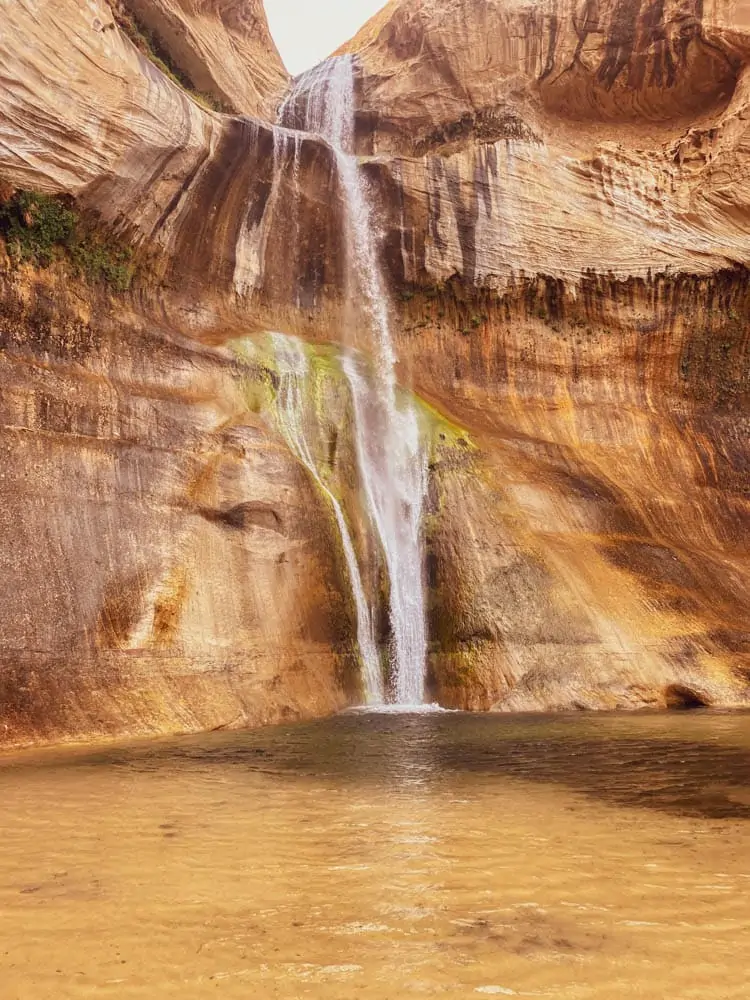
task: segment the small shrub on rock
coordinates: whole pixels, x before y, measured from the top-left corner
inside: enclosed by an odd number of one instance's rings
[[[103,283],[118,291],[125,291],[130,287],[135,271],[132,248],[83,223],[80,216],[68,199],[54,197],[34,191],[5,191],[0,198],[0,234],[6,245],[8,256],[15,265],[28,264],[43,268],[49,267],[55,260],[66,261],[75,274],[91,282]]]

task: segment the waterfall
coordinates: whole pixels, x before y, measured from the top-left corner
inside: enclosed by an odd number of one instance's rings
[[[391,700],[400,705],[419,705],[425,701],[426,633],[422,563],[421,521],[427,482],[426,455],[421,445],[416,411],[410,402],[399,398],[385,281],[381,270],[366,186],[355,152],[355,96],[353,56],[332,58],[297,79],[279,114],[279,125],[319,135],[329,143],[335,155],[345,212],[346,288],[350,316],[365,328],[373,358],[372,366],[349,348],[343,362],[353,399],[358,466],[370,517],[381,543],[390,584],[390,620],[393,639],[391,655]]]
[[[337,523],[347,564],[357,615],[357,636],[363,667],[366,700],[368,705],[381,705],[385,700],[381,668],[373,631],[373,623],[363,586],[352,538],[340,503],[324,482],[319,472],[305,433],[305,413],[304,402],[308,395],[306,391],[309,365],[303,346],[296,338],[272,334],[272,341],[279,377],[279,386],[277,396],[277,413],[281,430],[290,448],[307,469],[330,503]]]

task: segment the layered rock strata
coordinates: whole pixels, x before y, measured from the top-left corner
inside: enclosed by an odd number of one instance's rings
[[[402,378],[462,429],[433,454],[428,537],[432,691],[445,705],[525,709],[750,704],[748,352],[750,10],[741,4],[515,3],[510,0],[393,0],[347,47],[358,54],[359,143],[380,225]],[[221,343],[270,327],[329,342],[344,331],[341,201],[332,150],[313,136],[292,144],[261,121],[207,111],[150,63],[117,27],[107,3],[17,1],[1,5],[0,178],[6,185],[67,195],[148,261],[129,295],[97,306],[90,350],[76,360],[76,335],[62,333],[51,355],[45,331],[92,307],[45,289],[47,279],[5,275],[4,399],[22,400],[4,422],[4,436],[33,448],[8,459],[4,523],[8,617],[3,627],[6,739],[201,728],[330,710],[358,696],[352,681],[351,615],[324,505],[262,417],[238,401],[236,365]],[[81,395],[84,420],[120,454],[120,410],[163,459],[153,486],[132,507],[128,483],[145,474],[111,458],[109,485],[81,458],[88,432],[55,440],[66,394]],[[280,71],[271,49],[244,59],[251,79],[229,103],[269,118]],[[235,7],[142,1],[141,18],[210,18],[211,32],[236,31]],[[78,544],[56,538],[74,503],[68,486],[72,473],[111,521],[87,514]],[[253,445],[242,452],[221,435],[226,409],[230,426],[252,427]],[[187,594],[177,630],[162,629],[173,594]],[[214,492],[195,509],[191,483],[205,475]],[[44,538],[44,573],[24,555]],[[150,503],[180,509],[156,524]],[[226,677],[230,662],[242,677],[239,696]],[[60,378],[75,379],[45,390],[32,379]],[[59,702],[70,705],[54,724],[45,724]],[[264,597],[251,596],[257,562]],[[166,551],[184,536],[184,555]]]
[[[447,458],[444,474],[435,474],[438,510],[431,562],[437,605],[432,631],[435,687],[442,703],[511,709],[654,706],[747,703],[750,665],[747,611],[750,596],[748,398],[748,277],[741,269],[698,280],[619,283],[595,278],[574,297],[547,283],[479,302],[414,297],[408,308],[418,327],[428,316],[431,346],[412,341],[422,389],[471,430],[479,455]],[[449,403],[442,388],[449,379],[453,388]]]
[[[271,36],[262,0],[116,0],[112,9],[121,24],[147,36],[195,90],[216,102],[222,110],[251,115],[267,120],[274,120],[276,108],[290,80]]]
[[[49,271],[39,278],[7,274],[7,260],[0,270],[0,394],[2,641],[0,648],[0,743],[19,743],[237,727],[330,713],[359,698],[359,687],[344,563],[330,543],[331,528],[308,479],[281,441],[256,415],[268,376],[227,349],[206,348],[142,320],[127,308]]]

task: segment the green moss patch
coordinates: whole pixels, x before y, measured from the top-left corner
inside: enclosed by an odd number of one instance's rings
[[[37,192],[20,190],[0,201],[0,237],[4,240],[9,258],[15,265],[28,264],[43,268],[49,267],[55,261],[65,261],[75,274],[90,282],[104,284],[116,291],[126,291],[131,285],[135,271],[132,248],[86,224],[70,199],[53,197]]]
[[[463,454],[470,454],[476,451],[476,447],[465,429],[454,423],[434,407],[418,396],[410,394],[416,404],[424,438],[429,447],[430,460],[434,461],[439,454],[444,455],[447,450],[455,450]]]

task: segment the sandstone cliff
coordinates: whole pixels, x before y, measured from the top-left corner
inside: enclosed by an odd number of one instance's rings
[[[432,691],[446,704],[488,709],[750,703],[748,357],[750,8],[740,4],[516,3],[511,0],[413,0],[390,3],[348,46],[359,58],[359,137],[382,230],[403,378],[463,430],[434,447],[428,522]],[[267,381],[269,372],[240,371],[225,342],[270,327],[329,342],[341,336],[341,213],[334,159],[327,144],[308,136],[295,157],[266,123],[207,111],[135,48],[102,0],[3,3],[0,178],[7,186],[71,195],[82,212],[134,247],[145,264],[131,291],[98,298],[4,264],[3,439],[11,453],[5,467],[3,665],[6,739],[199,728],[333,709],[356,697],[350,610],[326,506],[270,427],[265,402],[257,414],[237,385]],[[140,1],[139,19],[157,28],[168,15],[201,65],[220,64],[217,37],[242,32],[234,6]],[[261,55],[239,54],[247,71],[240,94],[221,90],[221,101],[269,119],[282,75],[261,30]],[[197,89],[220,94],[184,55],[163,29],[164,42]]]
[[[167,61],[163,68],[174,73],[193,90],[221,110],[252,115],[273,121],[276,108],[288,84],[288,76],[272,38],[261,0],[114,0],[112,7],[116,22],[145,54],[163,55]]]
[[[9,274],[7,260],[0,267],[0,395],[2,635],[0,658],[0,742],[212,729],[329,713],[358,698],[357,668],[352,654],[351,613],[347,603],[345,567],[330,544],[330,528],[302,469],[255,412],[266,376],[230,350],[201,347],[140,318],[124,306],[50,271],[38,277]]]
[[[362,143],[378,153],[392,226],[387,240],[394,285],[407,288],[401,358],[422,392],[474,432],[483,456],[465,475],[452,472],[433,554],[450,613],[435,618],[453,625],[434,651],[435,682],[443,700],[485,707],[497,699],[508,708],[733,702],[748,698],[748,449],[745,443],[748,390],[748,55],[750,8],[698,4],[524,5],[509,2],[437,3],[390,3],[349,45],[361,58]]]

